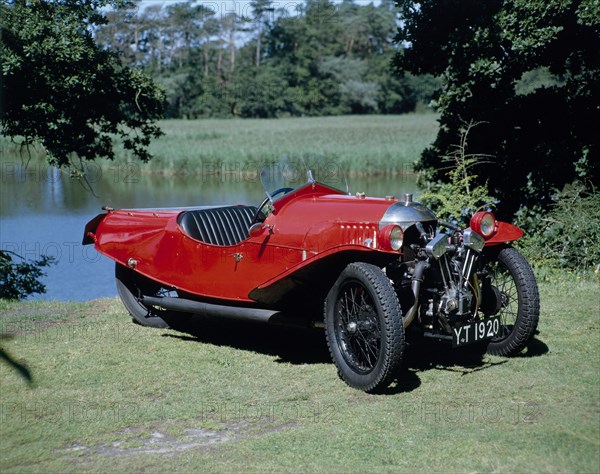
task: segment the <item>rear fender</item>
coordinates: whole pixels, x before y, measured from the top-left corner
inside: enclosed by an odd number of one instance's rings
[[[102,221],[107,215],[107,213],[101,213],[88,222],[85,227],[82,243],[84,245],[92,244],[96,242],[96,232],[99,225]]]

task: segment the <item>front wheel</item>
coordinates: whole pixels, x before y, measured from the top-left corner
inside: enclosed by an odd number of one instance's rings
[[[376,392],[386,388],[397,374],[402,360],[405,343],[401,309],[394,289],[390,281],[379,267],[365,263],[351,263],[343,271],[327,295],[324,311],[327,341],[330,353],[342,379],[350,386],[368,392]]]
[[[487,349],[488,354],[503,356],[512,356],[521,352],[527,345],[535,333],[538,324],[540,307],[538,287],[532,269],[526,260],[515,248],[504,248],[488,264],[489,279],[483,289],[483,305],[490,312],[500,317],[500,334],[489,342]]]

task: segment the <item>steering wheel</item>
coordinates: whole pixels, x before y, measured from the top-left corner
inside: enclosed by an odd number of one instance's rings
[[[290,187],[283,187],[278,189],[271,193],[271,195],[266,197],[261,203],[258,208],[252,220],[250,226],[258,222],[262,222],[267,218],[262,211],[265,206],[277,195],[282,193],[286,194],[294,190]]]

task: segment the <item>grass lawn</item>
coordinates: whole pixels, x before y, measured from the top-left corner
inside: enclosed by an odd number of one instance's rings
[[[411,346],[399,382],[383,395],[368,395],[348,387],[338,378],[327,352],[322,332],[195,318],[182,322],[180,330],[154,330],[133,325],[117,299],[77,303],[0,303],[1,344],[6,352],[29,365],[36,384],[30,388],[9,364],[0,364],[0,472],[172,472],[358,471],[397,472],[598,472],[600,465],[600,289],[597,282],[541,283],[542,312],[538,335],[522,357],[507,359],[425,343]]]

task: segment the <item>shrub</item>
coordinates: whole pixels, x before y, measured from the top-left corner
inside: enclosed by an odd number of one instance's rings
[[[420,183],[425,188],[425,192],[418,197],[420,201],[434,210],[440,219],[467,226],[472,215],[476,212],[483,209],[491,210],[495,203],[495,199],[489,195],[487,184],[481,185],[476,185],[478,176],[471,171],[477,165],[483,163],[488,156],[480,154],[467,154],[468,136],[472,128],[479,124],[471,122],[461,127],[459,144],[454,145],[451,153],[443,157],[443,162],[448,164],[447,168],[448,182]]]
[[[553,196],[554,203],[549,212],[542,212],[538,209],[521,209],[517,215],[517,224],[526,230],[526,235],[519,243],[520,250],[524,253],[531,263],[538,267],[551,267],[570,271],[585,272],[595,269],[597,271],[600,264],[600,193],[590,185],[577,181],[566,186]]]
[[[45,293],[46,290],[45,285],[37,279],[45,275],[42,269],[54,263],[55,259],[54,257],[43,255],[38,260],[32,261],[27,261],[16,253],[8,251],[0,251],[0,299],[23,299],[32,294],[37,293]],[[23,260],[17,263],[13,261],[13,256]]]

